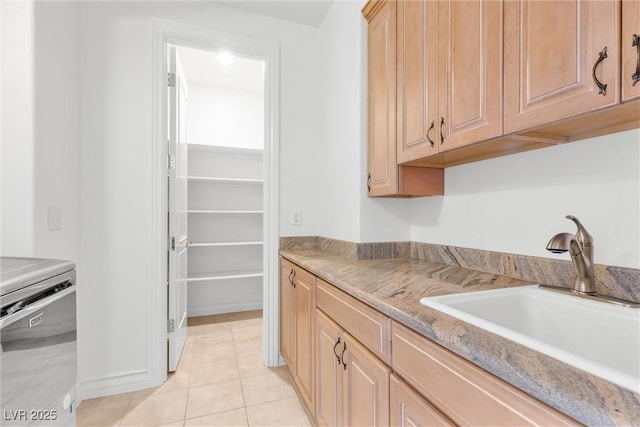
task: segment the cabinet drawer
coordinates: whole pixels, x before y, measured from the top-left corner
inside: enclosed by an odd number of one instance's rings
[[[528,425],[579,425],[579,423],[458,356],[401,325],[393,322],[392,330],[393,370],[459,425],[519,426]]]
[[[373,309],[322,280],[318,278],[316,293],[317,306],[352,335],[379,358],[389,364],[390,360],[390,338],[391,322],[389,318]]]

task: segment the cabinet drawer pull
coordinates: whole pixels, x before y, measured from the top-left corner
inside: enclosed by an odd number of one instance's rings
[[[445,121],[444,117],[441,117],[440,126],[440,141],[441,145],[444,144],[443,128],[445,123]]]
[[[343,368],[343,370],[345,370],[347,369],[347,365],[344,360],[344,354],[346,350],[346,343],[347,342],[343,343],[343,347],[341,355],[342,362]]]
[[[637,51],[637,61],[635,73],[632,76],[632,86],[635,86],[640,80],[640,36],[636,34],[633,34],[632,39],[632,46],[636,47]]]
[[[434,142],[429,136],[430,131],[433,130],[433,129],[435,125],[435,121],[432,121],[432,122],[428,130],[426,135],[427,139],[432,147],[434,147]]]
[[[296,286],[295,282],[294,282],[296,274],[295,270],[291,270],[289,277],[290,285],[295,288]]]
[[[371,190],[371,175],[369,172],[367,179],[367,187],[369,193]]]
[[[339,337],[334,345],[333,350],[333,351],[336,358],[337,364],[340,365],[341,363],[341,359],[339,355],[337,354],[336,349],[337,347],[340,343],[340,339]]]
[[[593,67],[592,75],[595,83],[599,89],[598,94],[603,94],[601,95],[606,96],[607,84],[603,84],[603,83],[599,81],[596,75],[596,70],[598,66],[607,56],[607,49],[606,45],[600,53],[599,52],[599,57],[596,61]]]

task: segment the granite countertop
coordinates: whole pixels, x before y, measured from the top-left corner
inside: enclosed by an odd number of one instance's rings
[[[520,389],[586,425],[627,425],[640,426],[640,394],[630,391],[519,344],[420,304],[419,300],[423,297],[527,285],[534,283],[504,276],[428,261],[410,258],[355,260],[317,249],[288,249],[279,251],[282,256],[397,321]]]

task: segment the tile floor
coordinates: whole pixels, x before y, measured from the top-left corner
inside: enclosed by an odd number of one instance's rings
[[[265,368],[261,361],[262,311],[249,312],[190,318],[187,341],[177,370],[161,387],[82,401],[77,412],[77,427],[101,426],[311,426],[310,422],[299,400],[285,367]]]

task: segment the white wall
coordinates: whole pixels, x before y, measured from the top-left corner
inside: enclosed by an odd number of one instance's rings
[[[575,233],[576,228],[572,222],[564,218],[567,213],[577,216],[595,239],[595,261],[602,264],[640,268],[640,130],[625,132],[451,168],[445,171],[445,196],[441,198],[424,198],[411,201],[411,240],[552,258],[568,259],[568,255],[553,255],[545,250],[546,244],[553,235],[559,232]]]
[[[80,213],[79,170],[80,143],[79,138],[79,4],[70,2],[50,2],[42,3],[20,2],[2,2],[2,174],[2,202],[1,253],[5,256],[30,256],[67,259],[79,262],[79,217]],[[47,220],[49,206],[60,207],[62,226],[60,230],[49,231]]]
[[[244,90],[189,83],[189,94],[188,139],[190,143],[225,146],[231,147],[260,149],[264,149],[264,94]]]
[[[308,82],[319,80],[316,29],[261,17],[203,2],[168,3],[164,2],[97,2],[81,4],[81,30],[82,186],[82,226],[83,300],[79,302],[81,322],[89,326],[80,337],[93,345],[81,348],[80,363],[81,392],[84,397],[154,385],[149,372],[149,356],[154,350],[149,342],[150,288],[164,283],[152,283],[151,259],[154,237],[148,221],[153,212],[151,195],[152,183],[152,21],[156,18],[280,44],[281,92],[280,96],[281,210],[286,213],[294,208],[305,210],[306,223],[296,229],[281,222],[281,235],[317,234],[315,212],[316,183],[317,109],[307,107],[309,99],[316,99],[319,91]]]
[[[360,12],[366,1],[338,0],[333,4],[320,28],[323,79],[318,83],[322,88],[324,110],[318,117],[322,124],[322,140],[319,153],[318,198],[321,202],[318,207],[320,213],[319,234],[326,237],[359,242],[409,240],[409,207],[407,200],[393,199],[367,198],[366,191],[367,162],[366,155],[367,132],[366,81],[367,66],[366,45],[366,21]]]

